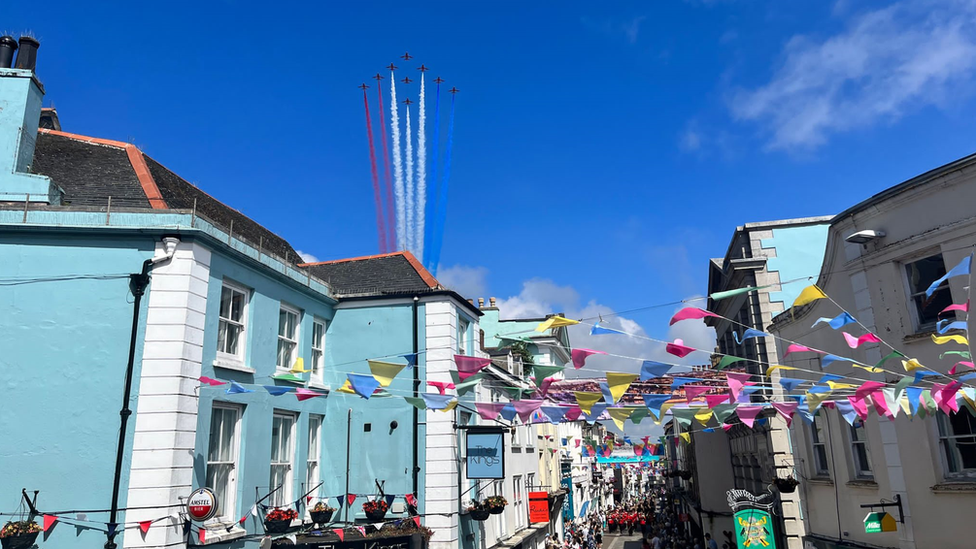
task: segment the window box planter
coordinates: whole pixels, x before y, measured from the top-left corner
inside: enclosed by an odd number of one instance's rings
[[[490,517],[491,513],[488,509],[476,509],[470,511],[469,514],[472,520],[479,521],[479,522],[486,521]]]
[[[265,531],[269,534],[281,534],[289,532],[292,528],[292,521],[298,518],[298,514],[296,510],[292,509],[287,509],[275,508],[266,515],[264,522]]]

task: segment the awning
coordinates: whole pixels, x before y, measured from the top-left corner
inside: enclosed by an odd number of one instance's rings
[[[585,517],[585,516],[587,512],[590,501],[586,501],[582,506],[580,511],[579,518]]]

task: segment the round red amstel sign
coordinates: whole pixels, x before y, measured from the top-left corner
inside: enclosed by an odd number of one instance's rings
[[[187,511],[190,518],[195,521],[202,522],[210,519],[216,514],[218,506],[218,502],[214,492],[207,488],[200,488],[191,493],[187,501]]]

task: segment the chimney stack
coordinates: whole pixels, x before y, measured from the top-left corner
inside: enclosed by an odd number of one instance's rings
[[[28,36],[21,36],[19,40],[19,52],[17,56],[16,64],[15,68],[34,71],[36,66],[37,50],[40,44],[37,40]]]
[[[489,306],[492,307],[496,307],[496,298],[494,297],[490,297],[489,300]]]
[[[479,297],[478,300],[478,305],[479,309],[484,307],[484,299],[483,297]]]
[[[472,299],[467,299],[467,302],[472,305],[474,305],[474,300]]]
[[[13,63],[14,54],[18,47],[17,42],[10,36],[0,37],[0,69],[7,68],[11,68]]]

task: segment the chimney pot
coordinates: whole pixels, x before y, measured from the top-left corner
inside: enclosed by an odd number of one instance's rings
[[[496,307],[496,298],[494,297],[490,297],[489,300],[490,307]]]
[[[0,68],[10,68],[12,65],[15,51],[18,47],[16,40],[10,36],[2,36],[0,39]]]
[[[484,306],[484,298],[480,297],[478,299],[478,306],[479,308],[483,308]]]
[[[16,64],[15,68],[34,71],[36,66],[37,50],[40,44],[36,39],[28,36],[21,36],[19,40],[19,52],[17,56]]]
[[[467,299],[467,302],[472,305],[474,305],[474,300],[472,299]]]

